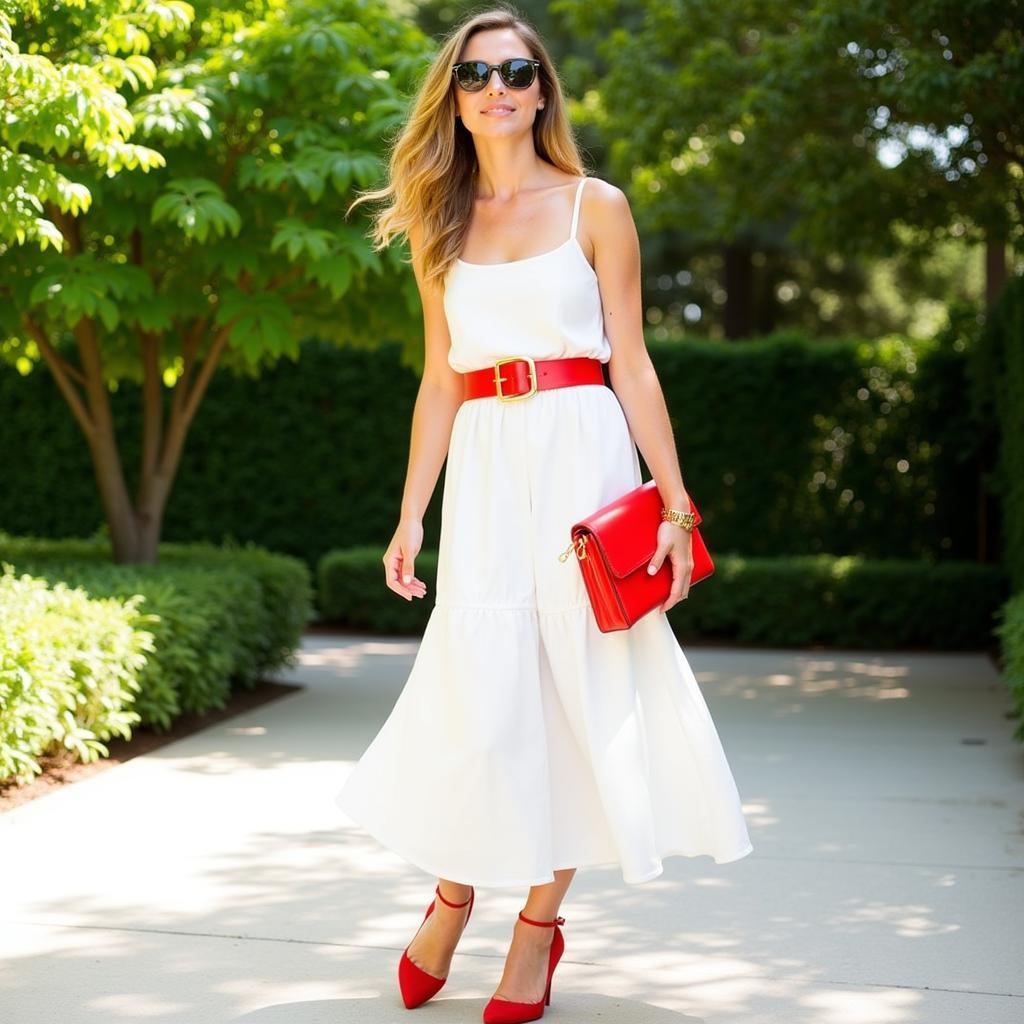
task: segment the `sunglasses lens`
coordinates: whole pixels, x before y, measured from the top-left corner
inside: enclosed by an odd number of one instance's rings
[[[477,91],[486,85],[488,70],[487,65],[480,61],[472,61],[459,63],[456,68],[456,75],[458,83],[463,89],[470,91]]]
[[[500,73],[506,84],[511,88],[527,88],[532,84],[535,73],[535,65],[525,59],[511,59],[503,63]]]

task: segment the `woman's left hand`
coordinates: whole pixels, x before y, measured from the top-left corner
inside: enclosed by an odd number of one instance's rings
[[[662,611],[667,612],[678,602],[688,597],[689,585],[694,565],[692,554],[692,538],[690,532],[680,525],[667,521],[662,521],[658,528],[656,551],[650,563],[656,570],[660,569],[666,556],[671,559],[673,580],[669,596],[661,607]]]

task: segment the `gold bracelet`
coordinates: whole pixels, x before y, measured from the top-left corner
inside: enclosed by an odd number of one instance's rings
[[[661,515],[661,520],[671,522],[677,525],[681,526],[691,533],[695,525],[696,517],[692,511],[683,511],[672,509],[662,508]]]

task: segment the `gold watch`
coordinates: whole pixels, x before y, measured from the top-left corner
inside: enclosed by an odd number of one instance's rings
[[[692,511],[684,511],[665,508],[663,507],[661,511],[661,519],[675,524],[681,526],[691,533],[695,525],[696,517]]]

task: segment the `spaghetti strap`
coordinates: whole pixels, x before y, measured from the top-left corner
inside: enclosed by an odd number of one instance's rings
[[[578,223],[582,192],[584,184],[588,176],[583,176],[578,185],[576,193],[569,240],[575,239]]]

